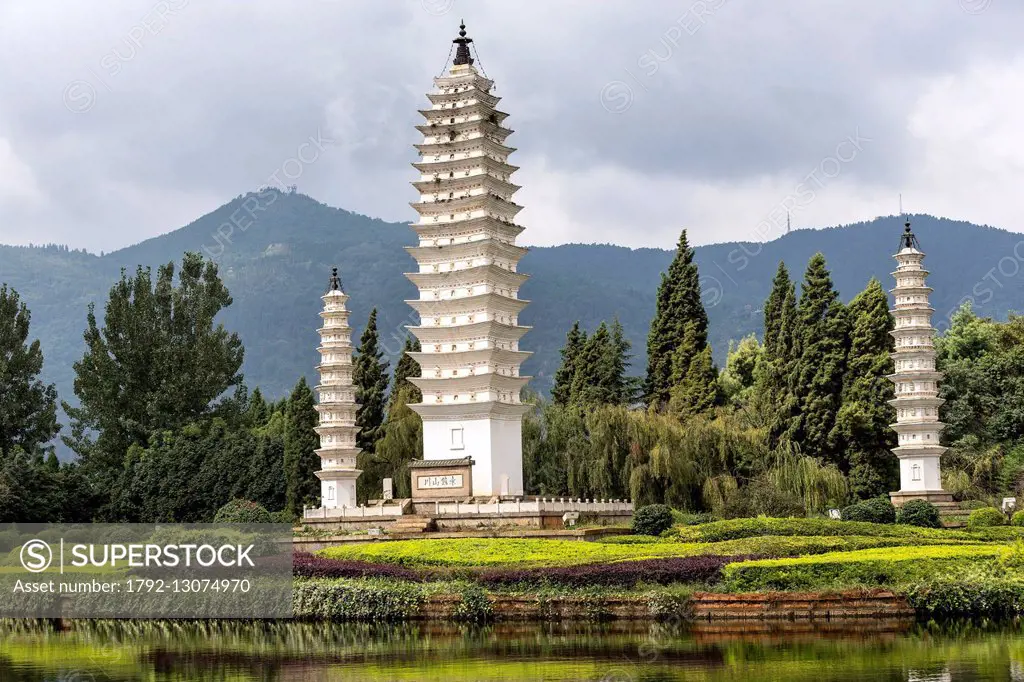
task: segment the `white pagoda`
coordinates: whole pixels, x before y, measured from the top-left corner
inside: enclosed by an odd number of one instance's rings
[[[325,306],[320,314],[324,324],[318,331],[321,341],[318,351],[321,355],[321,361],[317,368],[320,378],[317,386],[319,422],[317,429],[321,447],[316,451],[321,461],[321,469],[315,473],[321,482],[321,504],[323,509],[356,507],[356,481],[361,472],[356,467],[359,450],[356,446],[356,405],[353,383],[351,332],[346,304],[348,297],[343,291],[337,268],[333,268],[328,292],[322,298]]]
[[[522,495],[523,491],[522,458],[522,417],[529,408],[520,402],[520,392],[530,377],[520,376],[520,365],[530,354],[519,349],[519,339],[530,329],[519,324],[519,315],[527,303],[518,293],[527,276],[517,271],[517,263],[527,250],[514,242],[523,229],[514,220],[521,208],[511,198],[519,188],[509,180],[517,168],[507,162],[514,149],[504,144],[512,131],[502,125],[508,114],[495,109],[500,99],[491,93],[494,83],[476,70],[464,24],[455,43],[457,50],[449,73],[434,79],[435,90],[427,95],[432,106],[420,112],[426,121],[417,127],[424,137],[415,166],[420,178],[413,184],[421,199],[412,205],[420,217],[413,227],[419,237],[417,246],[406,249],[417,262],[418,271],[406,275],[419,289],[419,298],[408,302],[420,316],[420,324],[409,329],[421,341],[422,351],[412,355],[421,367],[421,377],[410,379],[423,391],[423,403],[410,406],[424,419],[424,460],[472,461],[472,494],[476,496]]]
[[[897,422],[891,425],[898,435],[898,446],[893,450],[900,462],[900,490],[890,494],[893,502],[898,505],[911,499],[922,499],[942,503],[951,503],[952,496],[942,491],[940,458],[946,448],[940,445],[940,435],[945,425],[939,421],[939,408],[945,400],[938,397],[938,384],[943,375],[936,370],[936,354],[933,342],[935,331],[930,321],[934,310],[929,304],[930,287],[926,286],[927,271],[922,266],[924,255],[908,221],[896,255],[897,268],[893,275],[897,284],[893,290],[895,329],[891,332],[895,339],[894,365],[895,373],[889,377],[894,383],[896,398],[889,403],[896,409]]]

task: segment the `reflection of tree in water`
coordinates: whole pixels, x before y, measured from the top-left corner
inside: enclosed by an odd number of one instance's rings
[[[1024,652],[1024,633],[961,627],[911,626],[876,621],[839,623],[703,623],[687,625],[621,621],[606,623],[499,623],[481,627],[432,622],[389,625],[280,622],[239,623],[231,622],[71,621],[63,628],[24,621],[0,621],[0,680],[13,682],[177,680],[404,680],[458,682],[465,680],[627,680],[634,682],[668,682],[672,680],[817,682],[827,680],[891,680],[1005,679]]]

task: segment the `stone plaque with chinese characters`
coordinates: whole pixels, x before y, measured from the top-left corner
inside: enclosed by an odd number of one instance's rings
[[[423,489],[437,489],[460,488],[463,486],[463,474],[450,474],[448,475],[422,476],[418,477],[418,488]]]

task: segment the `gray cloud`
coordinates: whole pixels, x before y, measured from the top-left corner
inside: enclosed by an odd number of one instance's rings
[[[409,220],[415,126],[433,77],[440,72],[461,15],[477,43],[483,67],[496,82],[515,135],[528,242],[601,241],[670,247],[680,226],[688,226],[696,243],[756,237],[753,227],[845,139],[859,133],[872,141],[823,186],[795,222],[800,225],[844,223],[891,212],[895,195],[903,190],[915,211],[944,213],[1014,229],[1015,196],[991,181],[993,176],[1018,185],[1024,176],[1011,153],[1003,172],[953,133],[964,128],[957,116],[983,122],[1024,103],[1024,81],[1012,78],[1011,66],[1024,57],[1016,32],[1024,17],[1024,5],[996,0],[909,0],[900,4],[733,0],[628,3],[624,0],[515,3],[482,0],[336,1],[108,0],[100,5],[7,0],[0,9],[0,213],[0,243],[53,242],[110,250],[179,227],[236,195],[264,184],[310,137],[332,141],[316,159],[277,177],[330,204],[391,220]],[[976,137],[1007,129],[994,124],[973,130]]]

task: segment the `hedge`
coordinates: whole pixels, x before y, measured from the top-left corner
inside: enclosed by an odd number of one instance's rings
[[[841,515],[843,521],[850,521],[867,522],[883,524],[892,524],[896,522],[896,511],[894,505],[886,498],[873,498],[848,506],[842,510]]]
[[[1002,526],[1006,525],[1006,518],[1004,513],[997,508],[993,507],[986,507],[972,511],[968,518],[968,529],[973,530],[990,527]]]
[[[706,555],[692,557],[642,560],[603,564],[592,564],[570,567],[488,570],[478,574],[475,579],[487,587],[502,587],[516,585],[534,585],[546,583],[575,587],[602,586],[632,588],[640,584],[665,585],[681,583],[712,583],[720,580],[722,568],[730,562],[754,557],[730,557]]]
[[[296,553],[293,557],[293,575],[302,578],[362,578],[366,577],[381,578],[388,578],[412,581],[419,581],[423,578],[418,572],[391,564],[383,564],[358,561],[349,561],[326,558],[306,553]]]
[[[1017,576],[994,576],[982,571],[966,571],[956,575],[943,575],[932,577],[911,585],[902,591],[911,605],[924,617],[937,619],[976,618],[982,617],[997,620],[1012,619],[1024,614],[1024,579]]]
[[[925,500],[910,500],[903,504],[898,511],[896,519],[899,524],[930,528],[941,528],[942,525],[938,508],[933,504]]]
[[[635,511],[632,521],[632,531],[639,535],[658,536],[673,526],[672,510],[668,506],[659,504],[643,506]]]
[[[273,517],[264,507],[255,502],[242,499],[234,499],[222,506],[216,513],[213,523],[269,524],[274,522]]]
[[[678,540],[686,542],[712,542],[762,536],[847,536],[888,537],[912,539],[923,538],[948,540],[955,539],[967,540],[975,538],[965,532],[886,525],[865,522],[837,521],[825,519],[802,519],[746,518],[722,521],[696,526],[678,528]]]
[[[890,586],[922,579],[959,563],[967,565],[1001,556],[1007,552],[1006,548],[994,545],[944,546],[906,547],[831,553],[807,557],[751,561],[729,564],[723,570],[723,579],[728,591],[777,591],[838,588],[857,586]]]
[[[427,586],[418,583],[368,579],[346,580],[317,580],[296,581],[293,590],[293,611],[296,618],[355,621],[395,621],[411,619],[418,616],[427,598],[432,592]]]

